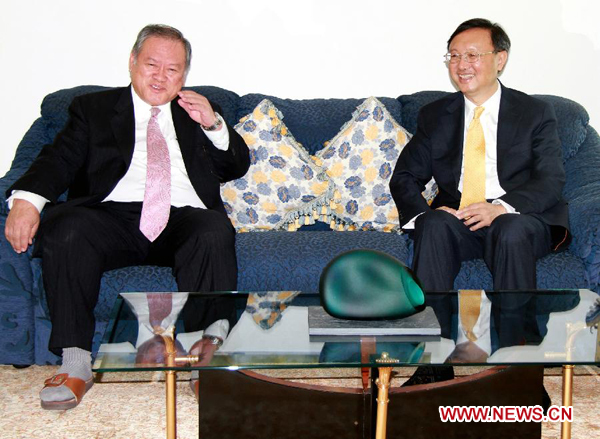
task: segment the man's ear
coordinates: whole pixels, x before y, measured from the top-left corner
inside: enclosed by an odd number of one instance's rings
[[[129,72],[131,72],[132,68],[135,63],[135,57],[133,53],[133,51],[130,55],[128,66],[129,68]]]
[[[507,62],[508,58],[508,52],[506,51],[501,51],[497,53],[497,60],[498,74],[500,75],[503,71]]]

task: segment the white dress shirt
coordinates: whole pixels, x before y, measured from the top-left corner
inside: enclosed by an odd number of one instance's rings
[[[135,118],[135,145],[132,160],[127,172],[114,189],[103,201],[128,202],[143,201],[145,189],[147,157],[147,129],[151,114],[151,106],[138,97],[132,87],[132,94]],[[193,188],[187,173],[176,135],[171,112],[171,103],[156,107],[160,109],[157,119],[161,132],[167,143],[171,165],[171,205],[175,207],[189,206],[200,208],[206,208]],[[224,125],[219,131],[205,131],[206,135],[218,149],[227,150],[229,143],[228,131]]]
[[[505,207],[507,213],[517,213],[513,207],[498,198],[506,193],[501,186],[499,180],[497,166],[497,136],[499,112],[502,90],[498,82],[498,88],[494,94],[483,104],[484,110],[480,116],[480,120],[484,135],[485,143],[486,188],[485,195],[485,199],[493,199],[492,204],[499,204]],[[464,175],[464,154],[468,128],[474,117],[474,111],[477,105],[464,97],[465,102],[465,106],[463,146],[463,158],[461,166],[461,172],[458,189],[462,193]],[[415,220],[421,213],[410,220],[402,229],[414,229]]]

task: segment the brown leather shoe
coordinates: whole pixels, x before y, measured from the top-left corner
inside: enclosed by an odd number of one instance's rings
[[[93,377],[87,381],[74,377],[69,377],[69,374],[64,373],[55,375],[45,381],[44,389],[48,387],[54,387],[65,386],[72,392],[73,398],[63,401],[45,401],[41,400],[41,408],[48,410],[66,410],[76,407],[81,401],[85,394],[93,385]]]

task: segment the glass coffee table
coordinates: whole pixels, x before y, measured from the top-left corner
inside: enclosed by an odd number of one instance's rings
[[[578,365],[600,365],[600,343],[598,333],[598,294],[588,290],[514,291],[512,292],[464,291],[426,294],[426,303],[435,319],[420,326],[385,332],[357,324],[347,328],[323,331],[322,325],[308,319],[319,310],[320,300],[318,293],[291,291],[259,292],[176,293],[122,293],[116,301],[108,328],[93,366],[94,372],[164,371],[166,375],[167,438],[176,438],[176,372],[196,370],[199,375],[199,396],[202,432],[204,423],[209,431],[218,431],[209,416],[221,417],[242,432],[245,422],[257,422],[257,414],[251,415],[252,421],[243,421],[244,412],[268,399],[267,416],[284,407],[275,393],[290,391],[295,410],[304,411],[301,400],[306,397],[310,408],[322,400],[326,406],[315,410],[325,412],[348,403],[352,407],[348,419],[354,431],[351,436],[385,438],[388,415],[388,400],[402,397],[389,386],[394,367],[415,366],[495,366],[496,375],[509,377],[506,366],[519,366],[519,371],[547,366],[561,366],[563,370],[563,407],[572,406],[573,366]],[[202,336],[202,332],[186,332],[185,307],[207,298],[232,301],[239,318],[223,345],[200,356],[188,354]],[[282,385],[282,380],[260,377],[260,369],[324,369],[328,368],[361,368],[363,389],[355,393],[342,389],[318,389],[314,386]],[[468,296],[477,299],[479,314],[470,319],[462,313]],[[485,392],[459,382],[459,398],[470,392],[475,395]],[[244,403],[240,392],[247,387],[258,401]],[[561,438],[571,438],[571,422],[563,422]],[[499,382],[501,386],[517,385],[518,375]],[[477,385],[482,385],[494,374],[486,373]],[[291,418],[301,419],[306,413],[291,413]],[[425,400],[435,391],[416,396]],[[414,392],[427,391],[425,387],[417,385]],[[491,390],[497,396],[504,392],[502,386],[500,392]],[[527,386],[526,374],[520,377]],[[346,415],[335,412],[332,417]],[[395,410],[405,404],[397,404]]]

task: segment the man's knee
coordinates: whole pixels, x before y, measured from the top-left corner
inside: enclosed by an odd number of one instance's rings
[[[68,207],[58,206],[50,211],[44,218],[39,229],[46,245],[51,243],[65,245],[65,246],[81,244],[81,240],[89,228],[90,220],[89,216],[85,209],[80,207]]]
[[[497,216],[490,226],[489,234],[497,245],[513,246],[522,245],[528,242],[530,235],[530,225],[526,217],[521,215],[509,214]]]
[[[415,222],[415,234],[418,236],[428,235],[426,236],[442,236],[446,234],[446,232],[459,225],[459,220],[451,214],[442,210],[431,210],[420,215]]]
[[[235,231],[227,217],[214,211],[201,212],[204,217],[202,221],[195,221],[195,226],[190,229],[189,240],[201,243],[203,245],[228,246],[233,247],[235,242]],[[207,221],[206,215],[209,217]]]

